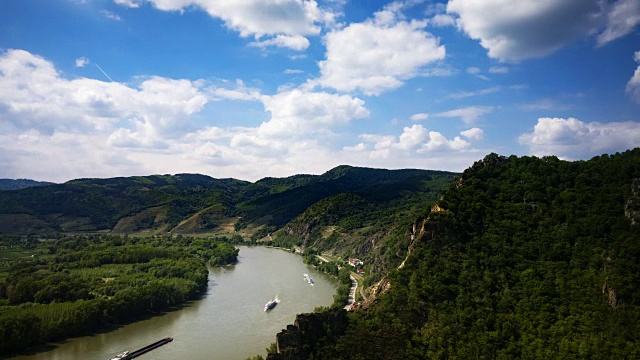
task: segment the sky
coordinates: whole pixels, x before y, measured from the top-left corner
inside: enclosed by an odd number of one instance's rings
[[[198,173],[216,177],[255,181],[261,178],[323,173],[338,165],[394,169],[407,168],[462,171],[489,153],[542,156],[553,155],[565,160],[585,160],[600,154],[620,152],[640,145],[640,0],[454,0],[448,1],[288,0],[0,0],[0,178],[27,178],[61,183],[70,179],[161,174]]]

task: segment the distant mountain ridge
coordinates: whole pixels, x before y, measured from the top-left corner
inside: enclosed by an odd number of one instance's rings
[[[55,183],[49,182],[37,181],[29,179],[0,179],[0,191],[5,190],[17,190],[29,187],[38,186],[45,186],[52,185]]]
[[[394,187],[407,188],[400,183],[431,181],[433,177],[447,179],[444,183],[449,183],[458,174],[446,172],[423,170],[389,170],[339,166],[321,175],[296,175],[284,178],[264,178],[254,183],[233,179],[219,179],[199,174],[156,175],[98,179],[84,178],[44,187],[34,187],[0,193],[0,234],[21,234],[71,232],[103,232],[157,234],[170,232],[177,233],[206,233],[215,234],[240,232],[246,236],[262,237],[281,228],[312,205],[322,199],[344,193],[361,193],[375,191],[393,193]],[[446,187],[441,184],[439,192]],[[414,186],[414,192],[421,186]]]

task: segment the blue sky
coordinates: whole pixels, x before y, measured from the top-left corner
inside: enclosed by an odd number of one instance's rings
[[[0,2],[0,178],[27,178],[60,182],[79,177],[106,177],[190,172],[254,181],[267,176],[280,177],[303,173],[320,174],[340,164],[381,168],[416,168],[461,171],[492,151],[506,155],[554,155],[570,161],[628,149],[640,145],[640,5],[637,0],[543,0],[516,2],[508,0],[397,1],[289,0],[10,0]]]

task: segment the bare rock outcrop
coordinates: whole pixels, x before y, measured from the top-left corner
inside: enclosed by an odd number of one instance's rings
[[[640,178],[637,178],[632,181],[631,193],[625,204],[625,216],[628,218],[632,225],[640,224]]]

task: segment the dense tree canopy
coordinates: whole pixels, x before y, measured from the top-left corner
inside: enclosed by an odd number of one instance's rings
[[[367,310],[350,314],[348,327],[341,337],[327,339],[312,352],[313,359],[441,359],[454,358],[545,359],[549,358],[630,359],[640,357],[640,227],[637,220],[640,197],[640,148],[620,154],[599,156],[588,161],[568,162],[552,157],[505,157],[492,154],[472,166],[451,187],[439,202],[440,210],[430,214],[403,269],[388,274],[392,289]]]

